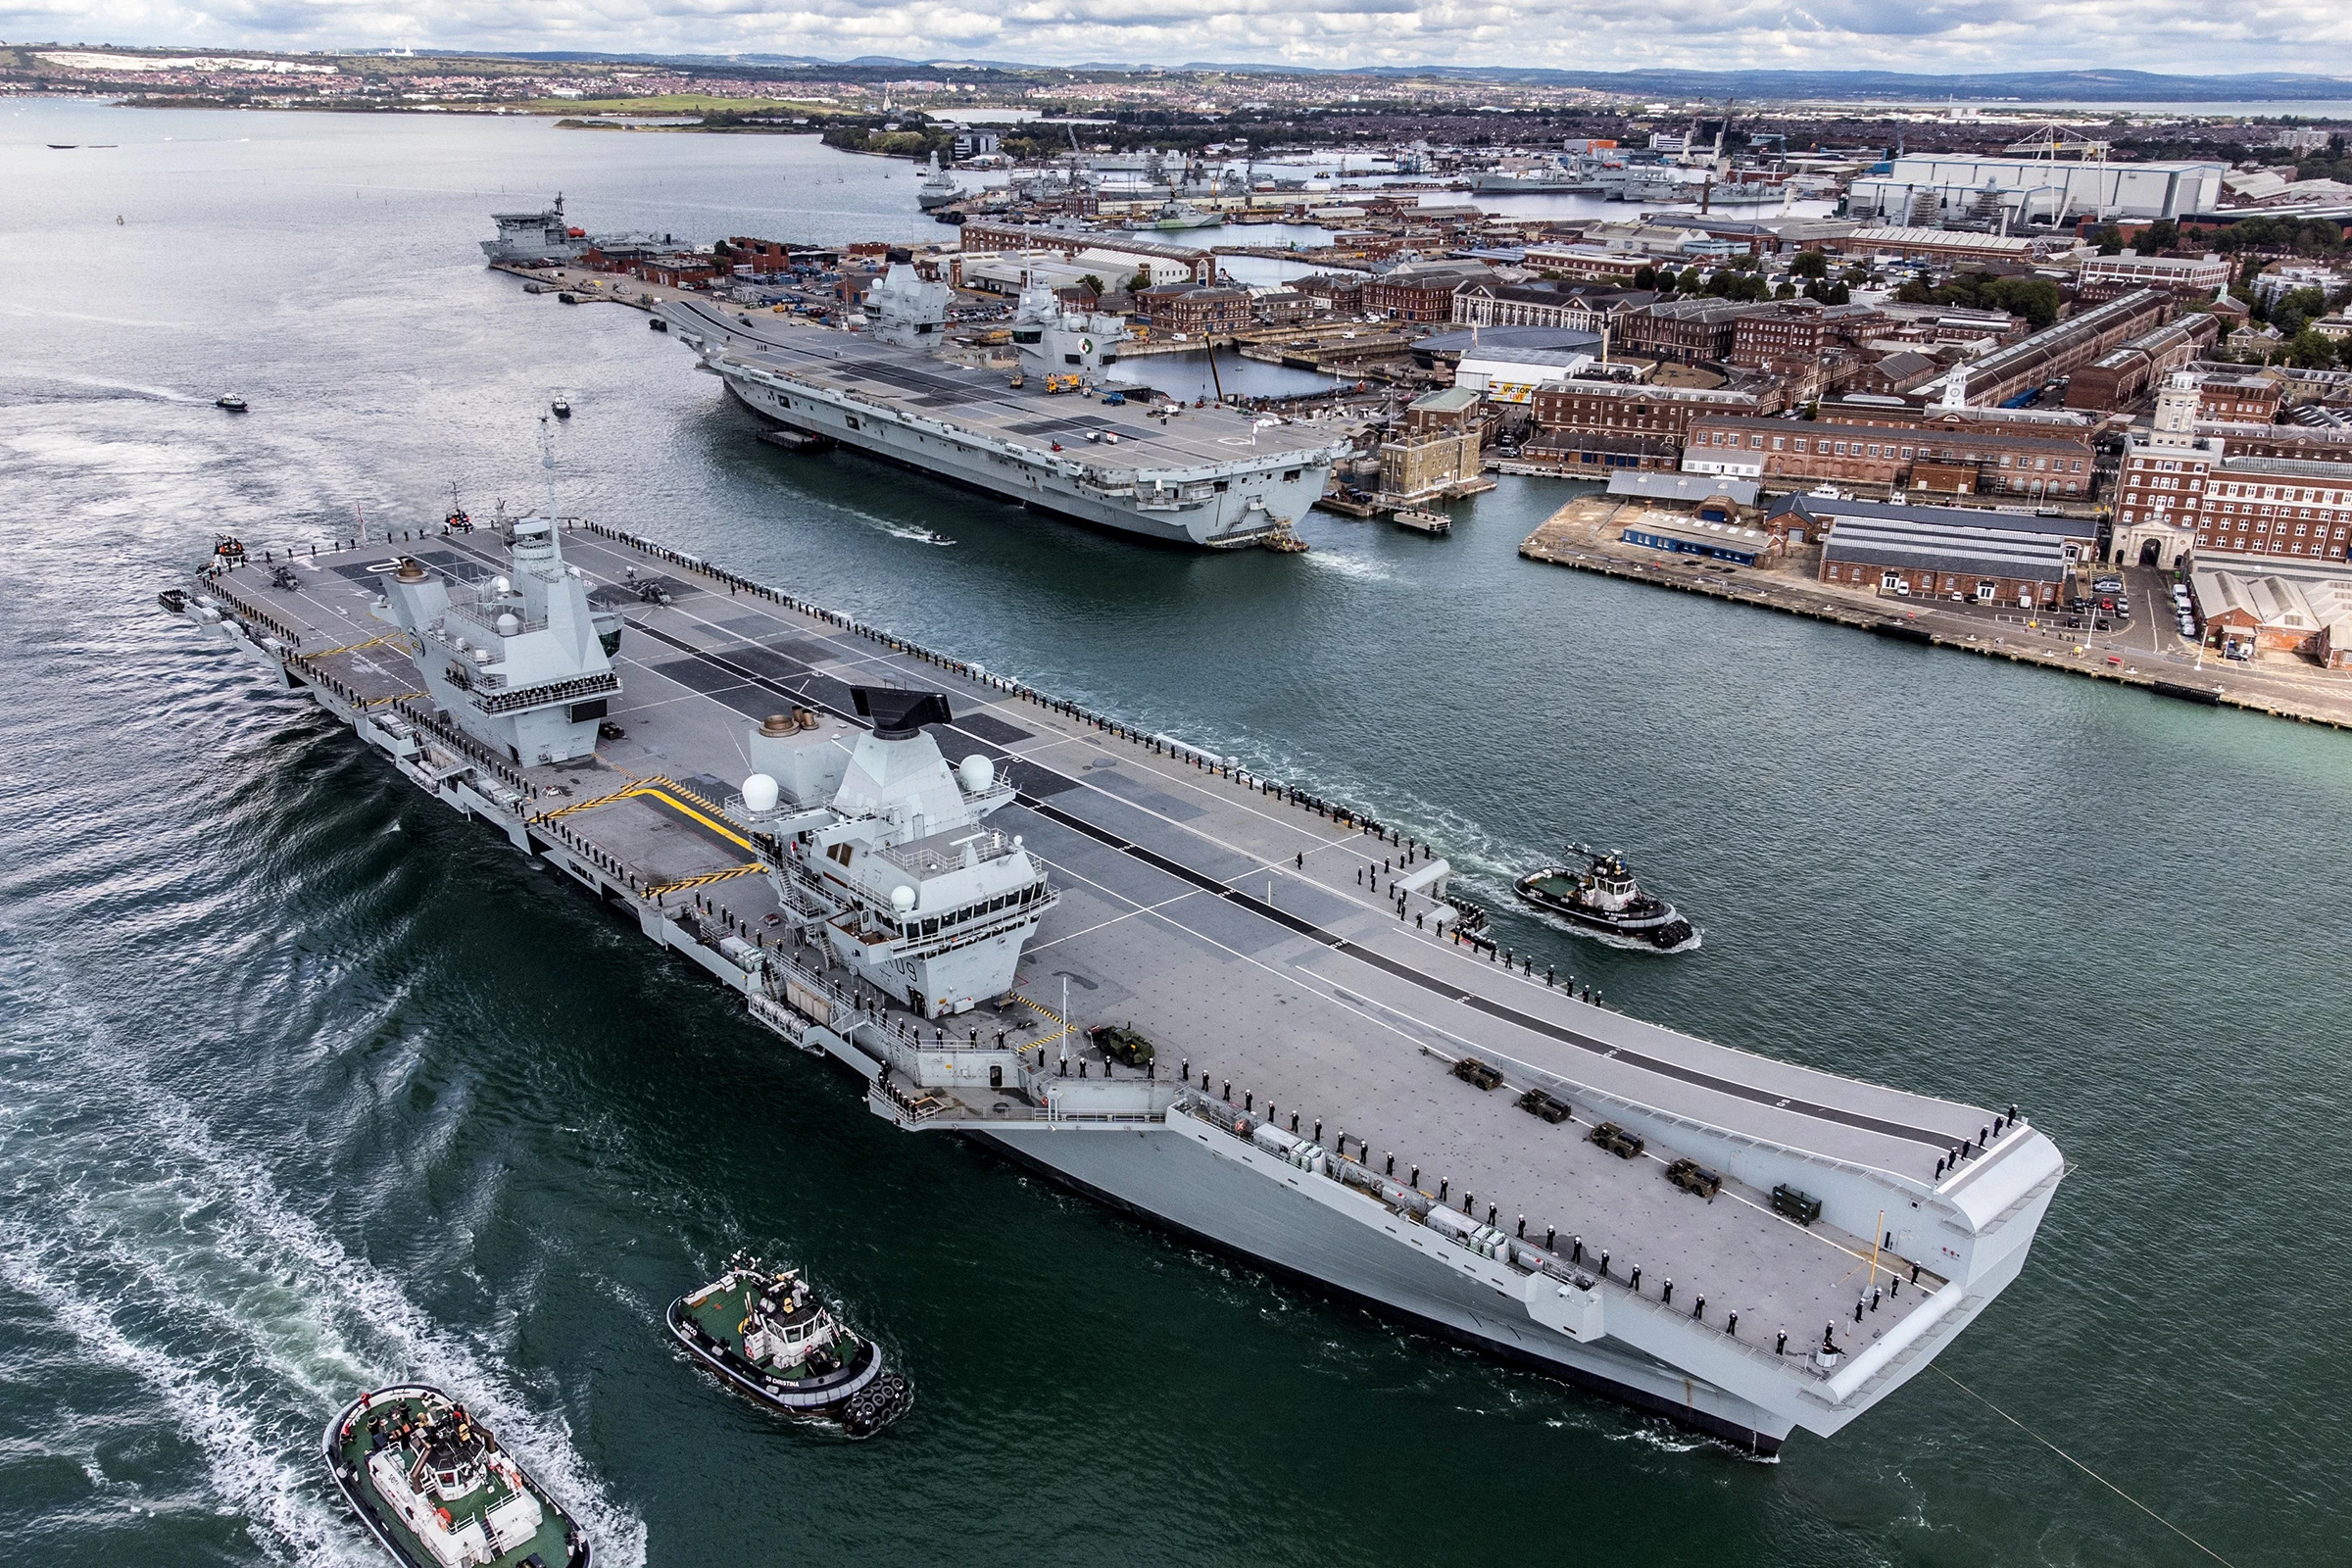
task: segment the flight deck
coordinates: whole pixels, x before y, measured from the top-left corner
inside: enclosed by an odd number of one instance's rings
[[[405,638],[371,612],[401,563],[463,585],[504,569],[496,531],[439,532],[215,565],[185,587],[188,616],[329,707],[427,791],[493,825],[744,994],[752,1016],[802,1048],[831,1054],[865,1077],[868,1108],[909,1131],[966,1131],[1195,1236],[1763,1449],[1795,1425],[1830,1432],[1913,1373],[2013,1278],[2065,1167],[2054,1147],[2020,1114],[1877,1086],[1702,1040],[1585,1000],[1560,977],[1463,930],[1441,852],[1371,817],[647,541],[572,520],[561,526],[562,557],[622,625],[594,754],[544,766],[495,755],[432,705]],[[942,692],[953,717],[928,729],[949,761],[985,756],[1014,795],[988,822],[1042,863],[1057,897],[1022,952],[1011,992],[947,1017],[912,1010],[836,965],[768,871],[788,850],[743,805],[746,729],[795,710],[855,735],[858,686]],[[1131,1027],[1156,1047],[1149,1068],[1112,1062],[1084,1033],[1102,1023]],[[1263,1229],[1222,1218],[1256,1182],[1288,1187]],[[1667,1179],[1678,1158],[1721,1185],[1710,1193]],[[1637,1153],[1593,1140],[1602,1122],[1642,1143]]]

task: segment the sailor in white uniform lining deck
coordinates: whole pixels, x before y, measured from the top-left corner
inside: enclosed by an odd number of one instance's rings
[[[1762,1452],[1798,1428],[1831,1435],[1915,1374],[2015,1278],[2065,1169],[2055,1146],[2018,1114],[1878,1087],[1691,1038],[1592,1004],[1455,930],[1443,858],[1359,815],[641,541],[566,523],[560,542],[593,608],[621,613],[608,712],[593,754],[519,764],[416,692],[422,663],[383,644],[371,608],[400,555],[461,587],[513,569],[490,537],[460,534],[293,558],[288,588],[270,587],[279,555],[209,572],[164,597],[213,638],[313,693],[413,780],[637,915],[642,930],[740,992],[760,1023],[858,1072],[872,1111],[910,1131],[961,1131],[1187,1235],[1512,1360],[1583,1384]],[[1008,996],[992,995],[999,958],[949,980],[949,926],[927,929],[933,876],[943,911],[982,907],[982,938],[1017,937]],[[1156,1047],[1141,1070],[1075,1049],[1079,1031],[1105,1021],[1131,1027]],[[765,761],[794,782],[746,766],[744,743],[777,713],[790,723]],[[812,732],[845,757],[840,772],[793,758]],[[824,878],[866,858],[888,876]],[[894,951],[880,965],[857,961],[868,936]],[[988,905],[1042,886],[1026,906]],[[942,753],[989,764],[951,771]]]

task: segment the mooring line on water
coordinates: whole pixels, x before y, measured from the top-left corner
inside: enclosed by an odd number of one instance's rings
[[[2174,1523],[2030,1427],[1984,1396],[1969,1388],[1940,1366],[1936,1371],[1949,1382],[2095,1481],[2226,1568],[2235,1568],[2229,1560]]]

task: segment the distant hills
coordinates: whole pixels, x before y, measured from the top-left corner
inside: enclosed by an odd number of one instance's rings
[[[1612,72],[1507,67],[1405,66],[1320,69],[1256,63],[1195,62],[1172,68],[1104,61],[1063,67],[995,60],[862,56],[847,60],[768,53],[642,55],[579,51],[416,51],[425,54],[564,63],[605,61],[899,72],[960,70],[1030,74],[1050,72],[1344,75],[1397,79],[1421,78],[1586,88],[1652,99],[1871,100],[2050,103],[2352,102],[2352,75],[2266,73],[2214,75],[2183,75],[2121,70],[2082,70],[1934,74],[1876,71],[1707,71],[1664,69]]]

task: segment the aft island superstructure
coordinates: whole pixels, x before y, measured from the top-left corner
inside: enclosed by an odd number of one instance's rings
[[[1018,368],[1012,372],[940,357],[950,289],[901,263],[869,291],[866,330],[840,332],[701,299],[661,306],[673,337],[687,344],[747,409],[773,425],[831,442],[1031,508],[1172,543],[1223,548],[1253,544],[1288,531],[1321,496],[1332,466],[1350,446],[1329,427],[1158,400],[1101,382],[1098,373],[1115,363],[1125,327],[1116,317],[1070,309],[1040,285],[1024,290],[1009,330]]]
[[[646,541],[548,518],[215,564],[162,599],[207,638],[318,701],[424,792],[491,826],[733,989],[763,1027],[857,1073],[870,1111],[910,1134],[965,1133],[1107,1201],[1296,1280],[1764,1452],[1797,1430],[1833,1435],[1915,1375],[2016,1278],[2065,1170],[2057,1147],[2011,1103],[1989,1108],[1870,1084],[1697,1039],[1581,1000],[1556,975],[1458,928],[1442,855],[1364,814]]]

